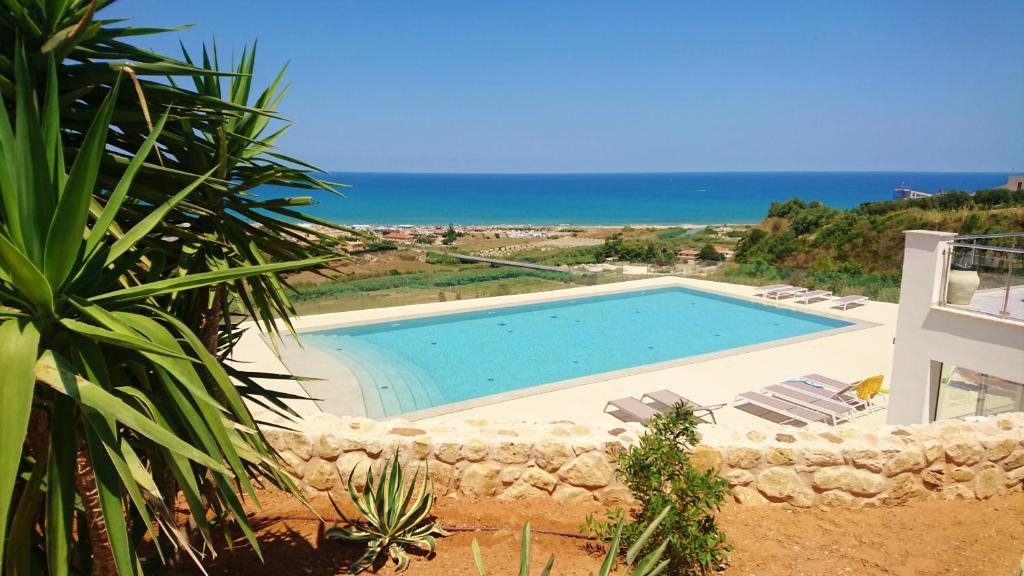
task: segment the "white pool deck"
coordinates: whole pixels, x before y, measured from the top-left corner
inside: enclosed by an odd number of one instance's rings
[[[549,422],[561,420],[612,425],[621,421],[603,411],[608,400],[631,396],[638,398],[645,392],[666,388],[701,404],[730,404],[716,412],[719,424],[756,425],[767,422],[762,417],[730,406],[736,395],[806,374],[818,373],[850,382],[875,374],[883,374],[889,386],[897,310],[897,304],[873,302],[844,311],[832,309],[828,300],[807,305],[784,300],[769,305],[832,316],[859,323],[854,327],[668,363],[613,373],[573,382],[538,387],[461,404],[466,409],[435,415],[433,410],[411,416],[427,424],[467,418],[501,421]],[[661,287],[680,286],[759,301],[753,287],[679,277],[665,277],[528,294],[306,316],[293,322],[298,332],[399,319]],[[249,370],[284,374],[289,371],[255,328],[246,332],[236,347],[232,360]],[[364,410],[357,386],[325,383],[305,383],[324,408],[340,415],[361,415]],[[297,369],[306,366],[322,375],[326,372],[342,381],[351,379],[334,359],[307,348]],[[294,381],[260,380],[268,388],[308,397],[305,387]],[[288,402],[300,415],[311,416],[322,410],[313,400]],[[871,426],[885,424],[884,409],[856,419],[854,423]],[[288,345],[294,355],[295,345]]]

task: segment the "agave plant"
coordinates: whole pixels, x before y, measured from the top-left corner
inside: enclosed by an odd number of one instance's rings
[[[325,537],[366,544],[366,551],[349,567],[350,574],[358,573],[378,563],[385,555],[396,563],[396,571],[403,571],[408,567],[409,559],[403,547],[412,546],[426,548],[428,554],[433,554],[435,547],[435,536],[449,535],[429,515],[434,500],[429,474],[424,474],[423,482],[416,497],[418,469],[409,483],[405,484],[403,471],[396,451],[379,478],[374,476],[371,466],[368,470],[365,485],[361,492],[356,490],[353,477],[356,469],[349,474],[348,489],[352,501],[365,518],[365,522],[359,523],[347,520],[339,508],[334,507],[350,527],[333,527],[325,532]]]
[[[49,56],[39,106],[27,53],[19,43],[12,62],[15,94],[13,127],[5,103],[0,110],[0,364],[5,370],[0,436],[0,542],[4,543],[2,570],[12,574],[140,574],[143,568],[140,545],[147,536],[162,559],[174,547],[192,553],[189,542],[178,532],[170,506],[176,495],[161,486],[170,477],[177,483],[204,539],[210,544],[207,504],[223,519],[233,518],[255,546],[236,488],[256,499],[251,477],[260,476],[279,486],[295,488],[279,469],[273,453],[225,369],[184,321],[168,311],[165,299],[248,277],[325,263],[323,257],[168,276],[162,262],[194,237],[185,224],[205,210],[187,202],[211,175],[199,176],[161,202],[135,205],[129,218],[122,217],[137,175],[169,119],[164,114],[108,193],[101,194],[100,172],[120,83],[115,81],[85,132],[73,161],[65,159],[57,62]],[[169,230],[165,218],[176,209],[184,222]],[[256,398],[261,390],[246,385],[245,395]],[[267,405],[283,407],[278,398],[266,395]],[[200,491],[200,482],[208,482],[212,489]]]
[[[625,557],[625,564],[630,570],[627,576],[656,576],[664,572],[670,561],[661,559],[669,542],[664,542],[658,547],[651,551],[637,562],[637,558],[658,526],[670,510],[666,507],[651,523],[638,539],[627,551]],[[609,576],[615,568],[625,518],[619,520],[598,575]],[[523,526],[520,550],[520,563],[519,576],[529,576],[531,528],[529,522]],[[475,538],[472,543],[472,551],[479,576],[486,576],[485,564],[477,542]],[[541,571],[541,576],[550,576],[556,558],[552,554]]]

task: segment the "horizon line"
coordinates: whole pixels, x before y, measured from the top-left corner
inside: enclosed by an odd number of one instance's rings
[[[789,174],[869,173],[874,174],[977,174],[1014,175],[1018,171],[1010,170],[1005,171],[993,170],[843,170],[791,170],[787,169],[773,170],[647,170],[625,171],[540,171],[536,172],[518,171],[434,171],[404,170],[361,170],[323,169],[322,173],[333,174],[393,174],[416,175],[575,175],[624,175],[647,174],[655,175],[664,174],[766,174],[770,173]]]

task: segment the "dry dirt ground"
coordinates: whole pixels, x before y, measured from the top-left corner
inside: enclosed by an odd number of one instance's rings
[[[950,575],[1009,576],[1024,551],[1024,495],[1020,493],[980,502],[930,502],[890,508],[806,510],[777,506],[755,508],[730,505],[721,510],[719,521],[735,548],[723,576],[877,575],[926,576]],[[490,575],[500,576],[518,573],[520,527],[529,520],[534,532],[532,543],[532,573],[538,573],[550,554],[555,554],[554,574],[586,574],[599,568],[601,554],[588,549],[588,541],[573,536],[588,512],[601,512],[598,506],[566,506],[547,501],[518,502],[468,501],[446,497],[438,499],[435,511],[442,525],[458,529],[452,536],[439,539],[435,557],[413,556],[408,576],[444,576],[477,575],[471,552],[471,540],[477,538]],[[312,576],[342,574],[360,551],[337,541],[323,540],[321,531],[338,519],[326,498],[311,503],[327,523],[323,526],[308,509],[287,496],[270,492],[262,494],[263,511],[250,514],[261,544],[265,562],[261,563],[243,539],[235,539],[235,550],[225,550],[206,564],[209,574]],[[379,573],[394,574],[389,565]]]

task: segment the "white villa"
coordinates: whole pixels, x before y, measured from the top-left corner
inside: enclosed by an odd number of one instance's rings
[[[901,291],[894,346],[891,395],[887,421],[892,424],[922,423],[942,419],[1024,410],[1024,233],[981,236],[958,236],[948,232],[907,231]],[[963,258],[982,265],[968,274],[980,275],[981,286],[964,305],[948,304],[951,264]]]

